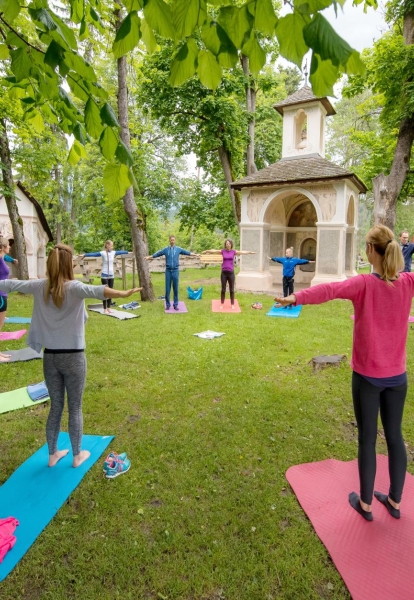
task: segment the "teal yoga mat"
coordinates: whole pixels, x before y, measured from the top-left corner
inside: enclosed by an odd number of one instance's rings
[[[31,407],[42,402],[48,401],[49,398],[42,399],[38,401],[33,401],[30,397],[27,391],[26,387],[7,392],[0,393],[0,414],[12,411],[18,409],[27,407]],[[0,514],[0,518],[3,518]]]
[[[277,308],[273,306],[265,315],[273,317],[290,318],[298,318],[302,309],[302,305],[298,305],[296,306],[292,306],[292,308],[282,308],[284,307]]]
[[[48,458],[48,450],[46,444],[20,466],[0,488],[0,509],[2,519],[12,515],[20,522],[14,533],[17,539],[13,548],[6,555],[0,566],[0,581],[4,580],[28,550],[40,534],[80,482],[87,472],[100,457],[115,436],[109,436],[84,435],[82,442],[82,449],[91,451],[91,457],[78,468],[72,468],[73,457],[71,452],[57,463],[52,469],[47,466]],[[69,437],[67,433],[59,433],[59,449],[70,448]]]

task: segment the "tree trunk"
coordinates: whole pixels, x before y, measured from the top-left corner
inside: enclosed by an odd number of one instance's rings
[[[2,171],[2,175],[4,186],[4,196],[11,224],[16,250],[16,256],[18,260],[17,270],[19,279],[25,280],[29,279],[26,249],[23,227],[23,222],[18,211],[16,198],[14,194],[14,185],[12,173],[12,166],[5,119],[0,119],[0,159]]]
[[[148,264],[144,258],[148,253],[148,247],[145,229],[145,217],[138,211],[134,196],[132,185],[127,191],[123,199],[124,207],[129,219],[137,268],[139,283],[142,288],[141,295],[142,300],[154,301],[155,297],[152,285]],[[125,55],[117,60],[118,80],[118,116],[121,129],[120,137],[126,146],[130,149],[130,136],[128,114],[127,64]],[[114,12],[116,19],[116,29],[119,29],[121,21],[121,12],[119,8]]]
[[[254,118],[256,106],[256,90],[254,87],[254,82],[249,69],[249,60],[247,56],[242,55],[241,60],[243,70],[247,80],[246,89],[246,109],[248,114],[249,122],[248,127],[249,141],[246,152],[247,171],[247,175],[250,175],[258,171],[255,162],[255,118]]]
[[[414,115],[404,118],[400,126],[393,161],[389,175],[387,177],[382,173],[373,179],[374,201],[374,224],[384,224],[394,231],[396,220],[396,205],[398,198],[407,176],[409,170],[412,147],[414,140]],[[405,45],[412,45],[414,42],[414,10],[412,9],[406,12],[404,16],[404,27],[403,32]]]
[[[241,195],[239,191],[233,190],[230,184],[234,181],[231,164],[231,160],[228,153],[222,145],[218,150],[220,159],[222,166],[231,201],[233,210],[234,217],[237,225],[239,228],[241,217]]]

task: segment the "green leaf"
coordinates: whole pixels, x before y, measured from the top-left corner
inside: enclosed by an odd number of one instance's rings
[[[99,138],[103,128],[100,115],[100,111],[98,106],[93,99],[89,98],[86,104],[85,109],[85,123],[88,134],[95,138]]]
[[[8,94],[9,97],[14,100],[20,99],[24,97],[26,92],[25,91],[25,90],[18,86],[13,86],[13,87],[9,89]]]
[[[103,182],[104,188],[109,200],[117,200],[123,197],[128,189],[133,184],[133,179],[127,166],[123,164],[117,164],[111,163],[105,166],[103,174]]]
[[[71,11],[70,16],[71,20],[75,23],[80,23],[84,17],[84,0],[70,0],[71,6]]]
[[[139,42],[140,36],[140,19],[136,11],[135,11],[127,15],[127,16],[123,21],[116,35],[112,48],[115,58],[119,58],[135,48]]]
[[[0,60],[8,59],[10,56],[9,50],[6,44],[0,44]]]
[[[92,6],[88,6],[87,11],[89,18],[91,24],[101,33],[105,33],[105,28],[98,13],[96,12]]]
[[[147,0],[144,9],[144,14],[149,26],[157,33],[166,38],[175,39],[175,31],[173,25],[173,18],[170,6],[162,0]]]
[[[300,13],[311,15],[330,6],[333,3],[332,0],[294,0],[294,8]],[[344,0],[337,0],[340,5],[344,4]]]
[[[255,29],[265,35],[272,36],[277,22],[277,18],[273,8],[272,1],[270,0],[256,0],[255,25]]]
[[[67,159],[69,163],[73,166],[74,166],[78,163],[81,158],[86,158],[87,154],[83,145],[77,140],[75,140],[69,152],[68,159]]]
[[[237,50],[225,31],[217,22],[207,18],[201,29],[201,37],[207,49],[217,56],[218,63],[223,67],[228,68],[234,67],[238,60]]]
[[[312,54],[310,73],[310,81],[314,94],[319,97],[332,96],[334,95],[333,87],[339,75],[338,67],[332,64],[330,60],[323,61],[317,54],[313,53]]]
[[[114,158],[116,150],[118,146],[119,140],[119,136],[108,126],[104,128],[99,140],[99,145],[101,149],[103,155],[107,160],[111,160]]]
[[[331,60],[332,64],[336,66],[342,65],[345,66],[353,51],[349,44],[338,35],[326,19],[318,12],[313,18],[309,24],[305,27],[303,33],[306,44],[316,53],[318,54],[323,61],[327,60]]]
[[[5,42],[9,45],[15,47],[20,48],[18,47],[26,48],[27,46],[26,39],[27,41],[27,36],[26,36],[22,33],[21,32],[21,37],[17,36],[13,31],[8,31]]]
[[[280,18],[276,26],[276,35],[278,39],[280,47],[280,52],[283,57],[291,61],[301,68],[303,58],[309,49],[304,39],[303,30],[307,22],[304,17],[297,13],[293,13]]]
[[[0,0],[0,13],[3,13],[3,18],[11,24],[13,20],[17,17],[20,12],[21,8],[20,4],[18,0]]]
[[[86,62],[84,58],[75,52],[71,51],[66,51],[64,56],[65,62],[69,67],[69,68],[77,73],[82,77],[88,80],[95,82],[96,80],[96,76],[94,70],[90,64]]]
[[[124,0],[124,5],[128,12],[129,13],[133,11],[138,11],[142,9],[143,7],[143,0]]]
[[[196,64],[198,53],[198,48],[194,39],[190,38],[180,49],[173,61],[171,66],[169,80],[170,85],[174,87],[179,86],[196,72]]]
[[[108,97],[108,93],[98,82],[96,83],[88,81],[84,82],[86,88],[90,93],[90,94],[102,99],[106,100]]]
[[[75,73],[71,73],[71,75],[67,78],[67,82],[73,94],[78,98],[84,102],[87,102],[89,99],[89,95],[84,85],[85,82],[81,76]]]
[[[64,58],[64,48],[58,44],[53,40],[52,40],[49,45],[46,52],[44,59],[45,64],[49,65],[53,70],[59,65]]]
[[[210,50],[213,54],[217,55],[220,50],[221,42],[218,33],[218,26],[223,32],[223,29],[219,26],[217,22],[211,19],[207,19],[201,28],[201,37],[207,49]]]
[[[119,141],[115,154],[115,155],[119,162],[128,166],[129,167],[133,166],[134,162],[133,157],[130,150],[120,138]]]
[[[33,64],[28,52],[28,48],[17,48],[19,49],[10,51],[11,57],[11,70],[16,77],[17,82],[29,77]]]
[[[79,40],[82,41],[86,39],[89,35],[89,30],[87,25],[85,19],[82,19],[80,28],[79,33]]]
[[[357,51],[353,51],[345,66],[345,70],[348,75],[352,74],[353,75],[364,75],[366,70],[363,62],[360,57],[360,55]]]
[[[45,8],[34,9],[29,7],[28,11],[33,20],[43,25],[46,29],[58,43],[62,40],[66,46],[73,49],[77,48],[76,40],[73,31],[53,12]]]
[[[200,0],[175,0],[172,7],[173,18],[173,22],[179,38],[182,39],[191,35],[198,24],[199,13],[200,9]]]
[[[245,5],[240,8],[233,6],[225,6],[220,9],[218,18],[217,20],[237,49],[241,49],[243,45],[247,42],[253,29],[254,19],[246,6]]]
[[[100,111],[100,115],[102,122],[103,123],[112,127],[120,127],[117,117],[113,109],[109,103],[105,103],[101,109]]]
[[[145,19],[141,19],[141,33],[142,39],[149,54],[153,53],[157,50],[158,46],[156,39],[152,31],[148,25]]]
[[[77,141],[83,146],[86,144],[86,132],[83,127],[79,124],[77,124],[74,128],[73,133]]]
[[[44,129],[45,128],[43,119],[40,113],[36,110],[31,110],[24,114],[24,120],[31,125],[36,132],[41,133]]]
[[[242,52],[249,57],[249,68],[253,76],[256,77],[265,64],[266,60],[266,52],[262,48],[259,43],[257,39],[256,33],[252,31],[250,40],[243,46]]]
[[[220,83],[222,76],[222,69],[215,57],[209,50],[200,50],[198,57],[198,64],[197,71],[201,83],[210,89],[215,90]]]

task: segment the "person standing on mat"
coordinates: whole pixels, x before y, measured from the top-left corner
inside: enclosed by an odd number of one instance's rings
[[[9,248],[9,243],[7,239],[0,237],[0,280],[9,278],[10,270],[6,263],[6,257],[8,256]],[[4,324],[7,312],[7,303],[8,297],[7,293],[0,291],[0,333]],[[8,362],[10,359],[10,355],[0,352],[0,362]]]
[[[221,253],[223,258],[221,276],[221,302],[220,309],[223,309],[225,300],[226,287],[228,281],[230,296],[231,306],[234,311],[234,302],[235,298],[234,289],[235,280],[234,265],[234,257],[236,256],[250,254],[256,254],[256,252],[248,251],[237,251],[233,249],[233,241],[229,238],[225,240],[223,249],[219,250],[212,249],[202,252],[202,254],[217,254]]]
[[[170,245],[152,255],[146,256],[144,260],[150,260],[161,256],[165,256],[166,263],[165,280],[165,293],[166,309],[169,310],[171,305],[170,300],[171,283],[173,287],[173,306],[174,310],[178,310],[178,306],[179,266],[179,258],[180,254],[189,256],[198,257],[199,255],[179,247],[175,245],[175,236],[171,235],[169,238]]]
[[[113,240],[107,240],[102,251],[83,254],[82,257],[102,257],[102,264],[101,281],[102,285],[106,285],[112,289],[114,286],[114,260],[116,256],[128,254],[128,251],[113,251]],[[110,314],[111,312],[110,306],[111,302],[110,298],[103,301],[104,314]]]
[[[49,254],[47,262],[47,278],[27,281],[0,280],[0,292],[18,292],[34,295],[34,304],[31,325],[28,337],[28,345],[38,353],[44,348],[43,365],[44,376],[51,400],[50,410],[46,426],[46,435],[49,452],[48,466],[52,467],[70,451],[67,449],[59,450],[57,446],[66,390],[69,416],[68,426],[73,455],[73,467],[78,467],[91,456],[89,452],[81,449],[83,430],[82,399],[86,376],[85,339],[85,323],[87,316],[84,305],[84,298],[107,299],[128,297],[142,289],[138,288],[121,291],[103,285],[99,286],[86,285],[74,279],[72,251],[69,246],[58,244]]]
[[[400,505],[405,479],[407,460],[406,450],[401,430],[404,405],[407,392],[406,357],[406,343],[408,331],[408,319],[414,294],[414,273],[403,273],[404,260],[399,245],[390,229],[382,225],[376,225],[366,234],[366,252],[373,273],[357,275],[343,282],[323,284],[301,291],[284,298],[276,297],[275,301],[284,306],[295,304],[319,304],[335,299],[348,299],[354,304],[354,328],[351,366],[353,370],[352,379],[352,395],[358,430],[358,462],[360,485],[360,496],[355,492],[349,493],[349,503],[367,521],[373,521],[371,502],[373,495],[385,506],[392,517],[400,519]],[[376,449],[378,412],[381,417],[388,450],[390,484],[388,495],[373,490],[376,471]]]
[[[409,242],[409,233],[407,230],[403,230],[400,234],[399,238],[400,240],[400,247],[403,255],[404,261],[404,267],[403,272],[411,272],[412,255],[414,254],[414,244]]]
[[[310,261],[306,259],[293,258],[293,248],[286,248],[286,257],[268,257],[269,260],[279,263],[283,265],[283,293],[285,298],[286,297],[294,292],[294,281],[295,269],[297,265],[304,264],[313,263],[316,261]],[[288,308],[287,306],[283,308]]]

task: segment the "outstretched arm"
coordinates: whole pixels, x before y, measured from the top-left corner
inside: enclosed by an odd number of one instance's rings
[[[89,252],[91,253],[86,253],[81,256],[85,257],[101,257],[101,252]]]
[[[201,253],[202,254],[217,254],[221,253],[221,250],[213,249],[209,249],[211,250],[206,250]]]
[[[237,256],[242,255],[257,254],[257,252],[249,251],[236,251],[236,254]]]
[[[119,290],[106,286],[104,289],[104,294],[105,298],[125,298],[130,296],[142,290],[142,287],[129,289],[127,290]]]
[[[276,303],[275,307],[276,306],[288,306],[296,303],[296,294],[292,294],[286,297],[281,297],[277,296],[273,299]]]

